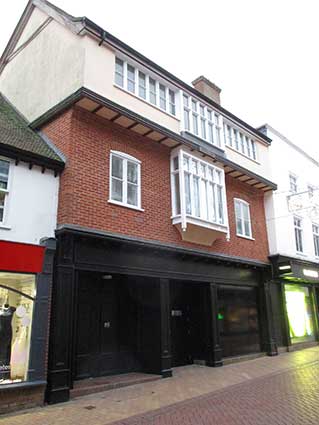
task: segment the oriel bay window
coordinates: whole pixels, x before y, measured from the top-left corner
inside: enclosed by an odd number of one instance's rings
[[[225,236],[228,231],[228,226],[224,171],[211,163],[198,158],[181,149],[173,153],[171,163],[173,211],[173,222],[181,233],[183,239],[204,244],[209,245],[218,237]],[[205,237],[198,241],[201,237],[200,228],[204,228],[206,233]]]
[[[137,209],[141,209],[141,189],[140,166],[140,161],[129,155],[121,152],[111,151],[110,162],[110,197],[109,202]]]

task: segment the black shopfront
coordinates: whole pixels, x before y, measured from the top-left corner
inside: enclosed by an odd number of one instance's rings
[[[172,367],[194,363],[200,363],[209,366],[221,366],[224,358],[262,352],[276,355],[271,339],[269,292],[263,283],[268,273],[268,264],[197,251],[70,226],[65,226],[57,231],[57,244],[56,269],[53,291],[47,398],[48,402],[54,403],[68,400],[74,383],[81,379],[132,372],[140,372],[156,374],[166,377],[172,376]]]
[[[272,332],[274,341],[277,347],[290,351],[311,346],[318,343],[319,337],[319,264],[281,255],[274,255],[269,257],[272,264],[272,280],[269,284],[269,288],[271,303],[272,324],[273,328]]]

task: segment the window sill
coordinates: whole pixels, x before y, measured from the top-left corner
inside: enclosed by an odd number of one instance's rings
[[[253,241],[255,241],[255,238],[251,237],[250,237],[236,233],[236,236],[242,238]]]
[[[145,210],[139,207],[134,206],[132,205],[126,204],[112,200],[108,200],[108,203],[112,204],[126,208],[132,209],[137,211],[144,212]]]
[[[11,226],[5,225],[1,223],[0,224],[0,229],[7,230],[11,230]]]
[[[156,105],[137,95],[114,83],[114,87],[115,87],[139,100],[148,105],[161,112],[178,121],[180,121],[180,119],[176,116],[170,113]]]
[[[261,165],[261,163],[257,160],[251,157],[249,157],[249,156],[234,148],[227,144],[225,144],[226,147],[234,152],[235,152],[240,155],[253,162],[259,165]]]
[[[300,252],[296,251],[296,255],[302,257],[306,258],[307,256],[308,258],[308,255],[302,252]]]

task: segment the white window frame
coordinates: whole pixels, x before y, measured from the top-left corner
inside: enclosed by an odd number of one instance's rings
[[[228,220],[225,179],[224,170],[182,149],[171,155],[171,180],[172,204],[173,218],[181,215],[182,228],[186,229],[186,225],[188,218],[204,224],[219,226],[228,229]],[[190,172],[184,169],[184,157],[187,157],[191,165],[195,160],[200,171],[202,165],[206,167],[206,177],[200,172],[194,174],[191,167]],[[185,178],[186,174],[190,176],[190,201],[191,211],[186,213],[186,201]],[[194,182],[197,178],[199,182],[199,200],[200,216],[196,215],[194,187]],[[213,199],[215,200],[214,209],[214,214],[209,209],[209,199],[209,194],[213,194]],[[179,186],[180,194],[176,193],[174,182],[174,175],[179,174]],[[176,196],[180,196],[180,206],[181,212],[177,215],[176,206]],[[218,209],[219,204],[218,199],[219,199],[218,192],[220,195],[222,213],[222,217],[220,217]],[[174,158],[178,158],[179,165],[178,170],[174,170]],[[213,181],[208,177],[209,170],[213,170]],[[205,209],[207,213],[206,219],[202,213]],[[219,175],[219,182],[217,177]],[[221,189],[218,191],[218,187]]]
[[[314,249],[315,257],[319,258],[319,224],[315,223],[312,223],[312,229],[313,237]]]
[[[9,196],[11,183],[12,173],[12,169],[11,162],[10,160],[6,158],[0,157],[0,160],[9,164],[8,175],[7,181],[7,185],[6,189],[0,188],[0,192],[5,195],[4,196],[4,204],[2,208],[3,212],[2,222],[1,220],[0,222],[0,228],[4,228],[7,221],[8,204],[8,200]]]
[[[316,189],[314,185],[308,184],[307,187],[308,194],[308,198],[311,199],[314,197],[314,192]]]
[[[144,211],[141,207],[141,161],[134,157],[128,154],[118,151],[112,150],[110,151],[109,162],[109,197],[108,202],[114,204],[137,210]],[[122,196],[123,201],[112,200],[112,161],[113,155],[123,160],[123,198]],[[128,161],[137,164],[137,175],[138,173],[137,180],[137,206],[127,203],[127,189],[128,185],[127,176],[127,165]]]
[[[114,86],[121,89],[154,107],[174,118],[179,119],[177,115],[177,107],[176,103],[178,90],[170,85],[165,81],[158,79],[143,69],[141,69],[134,63],[129,62],[121,57],[121,56],[115,56]],[[120,60],[123,64],[123,85],[119,85],[116,81],[116,62]],[[128,66],[134,68],[134,82],[131,80],[134,85],[134,91],[128,90]],[[150,79],[155,81],[155,93],[156,99],[155,103],[151,102],[150,97]],[[140,95],[140,81],[139,76],[141,72],[145,77],[145,93],[145,97]],[[164,87],[165,91],[165,108],[162,108],[160,104],[160,85]],[[174,94],[173,98],[174,102],[170,102],[171,98],[170,93]]]
[[[190,95],[186,92],[180,91],[181,104],[182,130],[192,134],[202,140],[223,150],[225,144],[223,138],[224,131],[223,130],[223,124],[222,115],[196,98]],[[185,114],[188,116],[189,128],[186,125]],[[197,121],[197,133],[195,132],[194,121]],[[188,100],[188,105],[184,105],[184,98]],[[205,127],[204,136],[202,130],[202,122]],[[195,105],[195,109],[193,108],[193,104]],[[201,107],[204,109],[201,111]]]
[[[242,199],[238,198],[234,198],[234,208],[235,218],[236,234],[238,237],[242,237],[247,239],[254,240],[252,232],[252,226],[250,210],[250,204],[246,201]],[[244,206],[247,207],[248,212],[249,226],[249,235],[248,235],[244,233],[245,229],[245,223],[243,210]],[[243,233],[240,233],[237,227],[237,219],[240,220]],[[239,204],[240,208],[240,217],[237,217],[236,212],[236,204]]]
[[[298,193],[298,176],[295,174],[291,172],[289,172],[289,191],[294,194]],[[292,185],[295,185],[295,189],[292,189]],[[294,181],[296,182],[292,182],[292,179],[296,180]]]
[[[303,231],[302,218],[298,216],[294,215],[293,218],[294,232],[295,238],[295,242],[296,252],[300,254],[304,254],[304,250]],[[301,225],[296,225],[295,220],[299,220],[300,224]],[[300,241],[297,241],[297,232],[300,237]],[[298,245],[300,244],[301,246],[301,250],[298,249]]]
[[[257,146],[256,141],[251,138],[247,133],[245,133],[238,128],[233,126],[229,121],[225,120],[224,125],[224,135],[225,145],[233,150],[258,163]]]

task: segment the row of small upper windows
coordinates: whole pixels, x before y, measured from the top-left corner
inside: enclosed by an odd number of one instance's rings
[[[227,211],[226,203],[225,184],[223,176],[223,171],[211,165],[188,154],[183,154],[182,159],[182,168],[180,171],[179,156],[174,157],[171,162],[172,178],[173,215],[177,216],[181,214],[181,202],[184,202],[187,215],[207,222],[219,224],[225,224],[227,221],[226,215]],[[136,209],[141,209],[141,166],[140,161],[126,154],[113,151],[111,155],[110,186],[110,202]],[[249,204],[243,200],[235,199],[236,235],[248,238],[252,238],[251,222],[250,217]]]
[[[223,138],[223,120],[222,116],[193,97],[183,93],[182,100],[182,129],[189,132],[211,144],[223,149],[224,139],[227,145],[234,148],[239,152],[252,159],[256,160],[257,156],[256,145],[254,141],[229,125],[225,125],[224,134]],[[123,60],[116,57],[115,62],[115,84],[120,87],[164,111],[176,117],[179,115],[178,112],[177,92]]]
[[[116,57],[115,76],[115,84],[141,98],[167,112],[175,116],[176,114],[176,99],[175,92],[146,74],[124,61]]]
[[[234,128],[228,124],[224,124],[224,128],[225,144],[239,152],[244,155],[254,160],[257,160],[257,152],[256,145],[255,141],[248,137],[238,130]]]
[[[221,133],[222,123],[221,125],[222,117],[218,114],[193,98],[183,93],[183,111],[184,129],[188,131],[214,145],[221,147],[222,143]]]

